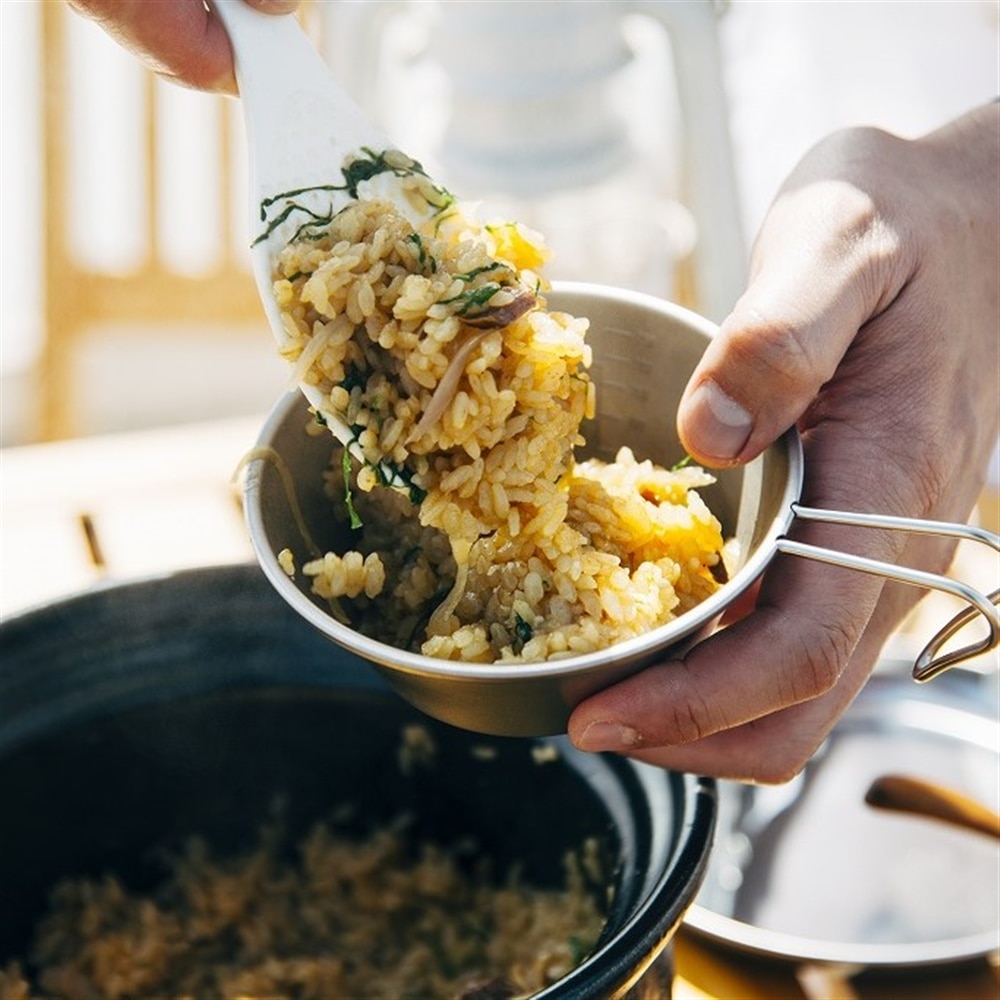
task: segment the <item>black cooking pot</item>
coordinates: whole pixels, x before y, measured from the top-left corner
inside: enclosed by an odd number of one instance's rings
[[[111,871],[140,892],[163,874],[149,852],[200,834],[220,851],[250,849],[276,798],[284,800],[288,832],[302,831],[347,802],[366,829],[407,812],[416,816],[415,835],[446,844],[471,837],[500,867],[517,861],[532,884],[560,885],[564,853],[597,837],[610,884],[595,890],[607,908],[607,924],[595,953],[543,997],[621,997],[660,967],[666,946],[696,894],[705,872],[716,811],[715,786],[705,779],[661,771],[611,756],[578,754],[563,738],[523,739],[479,736],[426,718],[391,692],[370,666],[327,642],[285,605],[255,565],[206,569],[100,589],[9,619],[0,628],[0,963],[24,954],[53,884],[68,876],[95,877]],[[415,722],[424,727],[438,749],[435,768],[400,769],[400,733]],[[539,748],[555,762],[539,764]]]

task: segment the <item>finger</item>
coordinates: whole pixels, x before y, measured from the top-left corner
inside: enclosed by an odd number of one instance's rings
[[[229,40],[220,21],[209,12],[200,0],[181,0],[151,3],[147,0],[69,0],[71,6],[100,25],[105,31],[159,75],[186,86],[201,90],[235,94],[236,88]]]
[[[755,622],[762,635],[770,638],[777,653],[765,672],[750,669],[741,654],[759,655],[752,640],[735,626],[702,643],[687,658],[658,665],[580,704],[571,716],[568,731],[571,741],[581,750],[618,752],[654,764],[695,773],[767,783],[787,781],[803,766],[854,693],[854,686],[842,683],[831,686],[819,670],[810,674],[802,668],[805,656],[793,662],[781,659],[781,646],[773,642],[782,617],[774,615],[767,626]]]
[[[745,724],[684,745],[627,751],[625,755],[643,762],[677,771],[713,776],[718,778],[769,784],[787,782],[800,771],[817,751],[867,680],[881,652],[881,632],[876,630],[863,638],[836,686],[824,695],[772,713]],[[899,588],[901,593],[911,588]]]
[[[783,712],[800,705],[799,717],[816,713],[832,720],[844,697],[851,697],[852,683],[842,687],[844,671],[866,644],[883,641],[890,625],[881,622],[866,635],[883,585],[882,579],[790,556],[777,556],[763,580],[754,613],[695,646],[683,659],[658,664],[582,702],[571,715],[568,736],[581,749],[643,754],[673,748],[651,755],[659,760],[682,761],[704,773],[724,774],[735,770],[754,780],[783,781],[803,765],[823,728],[815,725],[785,732],[777,722]],[[846,540],[832,526],[807,524],[793,532],[802,540],[834,548]],[[884,546],[901,543],[879,533],[869,539],[855,532],[849,547],[882,557],[893,554]],[[803,706],[824,697],[808,712]]]
[[[678,431],[684,447],[697,461],[713,467],[749,461],[797,421],[834,372],[861,326],[893,299],[900,283],[893,284],[891,262],[895,249],[892,234],[879,225],[875,209],[865,194],[835,181],[816,180],[786,189],[772,207],[755,248],[756,271],[748,288],[711,343],[689,381],[678,410]]]
[[[863,674],[857,686],[840,685],[826,695],[687,745],[626,752],[625,756],[656,766],[677,771],[758,784],[780,784],[792,779],[816,752],[864,682]]]

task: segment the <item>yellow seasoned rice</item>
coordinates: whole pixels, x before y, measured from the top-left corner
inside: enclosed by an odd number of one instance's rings
[[[665,471],[623,449],[611,463],[576,460],[583,421],[596,413],[585,319],[546,309],[542,267],[547,255],[541,237],[516,224],[484,225],[452,203],[418,229],[388,202],[359,200],[338,213],[324,230],[290,242],[279,256],[274,286],[288,339],[281,351],[293,367],[293,380],[315,386],[324,401],[319,409],[338,414],[354,433],[357,453],[347,459],[335,448],[327,474],[327,489],[341,516],[361,519],[348,551],[329,553],[300,565],[315,594],[337,603],[358,630],[383,641],[433,657],[481,663],[534,662],[597,650],[670,621],[715,591],[723,543],[720,526],[697,492],[714,480],[699,467]],[[403,489],[378,488],[389,481]]]

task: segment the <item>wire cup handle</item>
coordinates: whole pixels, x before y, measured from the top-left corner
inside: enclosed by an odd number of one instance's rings
[[[940,575],[795,541],[783,536],[776,541],[777,551],[886,578],[919,587],[941,591],[965,601],[968,606],[956,615],[934,635],[917,657],[913,669],[914,681],[926,682],[961,662],[989,651],[1000,643],[1000,615],[996,606],[1000,600],[1000,588],[987,595],[966,584]],[[977,526],[946,522],[905,518],[896,516],[822,510],[792,503],[794,516],[814,521],[954,537],[979,542],[1000,553],[1000,535]],[[978,616],[984,619],[990,632],[985,637],[951,652],[941,653],[942,647],[957,633]]]

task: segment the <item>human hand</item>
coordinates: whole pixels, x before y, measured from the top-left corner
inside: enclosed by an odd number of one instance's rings
[[[70,6],[99,25],[121,44],[159,75],[178,83],[195,89],[232,94],[237,92],[232,55],[227,34],[221,22],[199,0],[67,0]],[[287,14],[298,8],[298,0],[244,0],[250,5],[266,13]]]
[[[998,430],[1000,221],[1000,104],[992,103],[919,140],[907,141],[870,128],[835,133],[806,156],[780,190],[754,246],[749,286],[690,380],[679,410],[678,429],[684,446],[698,461],[717,467],[747,462],[797,422],[805,451],[804,505],[964,522],[980,494]],[[672,769],[766,783],[787,780],[803,767],[869,676],[885,641],[920,594],[914,588],[791,556],[778,556],[765,573],[753,612],[701,643],[681,659],[656,665],[584,701],[569,719],[569,738],[585,750],[613,750]],[[954,541],[808,522],[795,524],[792,534],[803,541],[942,573],[950,563]]]

